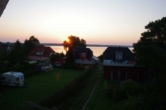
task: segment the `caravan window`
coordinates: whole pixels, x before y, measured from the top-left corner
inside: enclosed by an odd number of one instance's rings
[[[21,76],[21,79],[23,79],[23,76]]]
[[[16,81],[19,81],[19,77],[18,78],[17,76]]]
[[[60,62],[56,62],[55,65],[57,66],[61,66],[61,63]]]
[[[5,80],[5,77],[1,77],[1,80]]]

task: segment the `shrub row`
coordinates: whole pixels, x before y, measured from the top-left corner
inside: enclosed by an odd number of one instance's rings
[[[72,63],[65,63],[64,65],[63,63],[63,68],[68,69],[77,69],[77,67]]]
[[[7,68],[2,69],[0,70],[0,74],[5,73],[3,72],[15,71],[22,72],[23,73],[25,77],[27,77],[40,73],[40,71],[36,66],[36,64],[26,64],[24,65],[18,66]]]
[[[140,86],[139,84],[134,81],[129,79],[130,80],[127,80],[122,83],[120,84],[122,85],[116,84],[111,84],[107,86],[106,93],[108,97],[112,98],[114,102],[117,102],[125,100],[130,96],[133,95],[131,96],[135,96],[141,93],[143,90]]]
[[[33,70],[28,72],[23,72],[25,78],[35,75],[40,73],[42,72],[38,69]]]
[[[139,84],[131,80],[126,80],[128,81],[124,81],[121,86],[119,85],[113,85],[113,84],[108,86],[106,92],[108,97],[112,98],[115,103],[112,109],[113,110],[165,110],[166,108],[166,97],[165,93],[166,93],[165,85],[166,83],[155,83],[157,84],[147,83]]]
[[[65,101],[71,97],[76,95],[78,92],[84,88],[85,88],[86,85],[90,76],[92,75],[94,68],[95,67],[97,66],[95,64],[95,66],[91,68],[86,71],[78,77],[73,80],[65,87],[61,90],[57,92],[56,92],[49,98],[41,102],[40,105],[47,107],[47,108],[58,107],[62,104],[66,102]]]

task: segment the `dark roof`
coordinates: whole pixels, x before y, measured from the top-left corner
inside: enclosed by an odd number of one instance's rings
[[[77,53],[75,55],[76,59],[80,57],[79,53],[83,52],[87,53],[87,57],[90,58],[93,56],[93,53],[91,49],[89,48],[77,48],[75,53]]]
[[[128,49],[130,48],[124,47],[109,47],[104,51],[103,56],[103,61],[104,59],[107,60],[116,60],[116,53],[122,53],[122,60],[120,61],[126,61],[126,60],[130,61],[134,61],[134,57],[133,53]]]
[[[11,48],[10,43],[1,43],[0,41],[0,52],[4,52],[8,47],[9,45]]]

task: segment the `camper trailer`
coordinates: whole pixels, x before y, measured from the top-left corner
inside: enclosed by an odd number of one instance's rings
[[[24,86],[24,74],[20,72],[5,72],[7,73],[2,73],[0,77],[1,81],[2,86],[3,85],[14,86]]]

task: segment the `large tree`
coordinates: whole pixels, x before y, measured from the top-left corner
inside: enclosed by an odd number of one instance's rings
[[[86,41],[84,39],[80,39],[79,37],[71,35],[72,36],[67,37],[69,38],[63,42],[63,45],[66,52],[67,60],[65,61],[69,62],[73,62],[74,60],[74,55],[73,50],[77,48],[84,47],[86,47]]]
[[[23,48],[26,54],[30,54],[28,53],[36,46],[40,44],[39,40],[33,36],[29,37],[31,38],[25,40],[23,46]]]
[[[133,45],[134,47],[134,51],[133,49],[136,59],[136,63],[139,65],[147,67],[150,72],[149,72],[152,77],[149,79],[153,79],[149,81],[152,83],[146,83],[145,93],[143,93],[144,95],[144,103],[146,103],[146,105],[154,109],[162,109],[164,110],[166,108],[165,104],[166,100],[166,86],[165,88],[166,82],[166,68],[165,70],[166,64],[166,17],[164,17],[160,19],[155,21],[149,22],[150,23],[145,26],[146,31],[141,34],[141,37],[139,41]],[[140,94],[139,97],[134,99],[138,99],[140,98]],[[142,106],[144,105],[140,105],[140,107]]]
[[[9,67],[19,64],[23,62],[27,59],[25,53],[24,53],[22,45],[18,39],[14,44],[10,51],[11,52],[5,52],[4,55],[5,55],[4,58],[4,63],[6,64],[7,62],[7,65],[5,66]]]
[[[145,66],[151,69],[152,71],[157,72],[165,72],[166,62],[166,17],[162,17],[164,18],[155,21],[149,22],[149,24],[145,26],[145,29],[147,29],[147,31],[143,32],[140,39],[137,43],[133,44],[134,49],[133,51],[135,55],[136,59],[136,63],[139,65]]]
[[[66,51],[67,52],[70,48],[79,47],[86,47],[86,41],[84,39],[80,39],[80,38],[76,36],[70,35],[67,40],[66,39],[63,43],[64,48]]]

